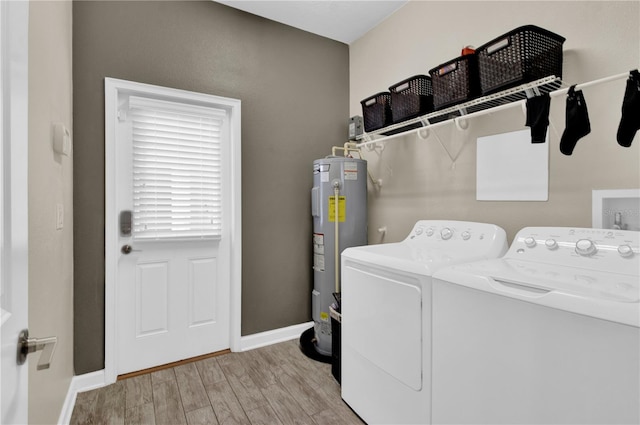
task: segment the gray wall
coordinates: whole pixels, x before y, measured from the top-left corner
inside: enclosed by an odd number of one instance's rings
[[[151,2],[77,1],[73,3],[74,171],[75,322],[74,349],[76,375],[102,369],[104,359],[104,77],[111,77],[235,98],[242,100],[242,213],[243,227],[242,334],[246,335],[300,323],[310,320],[311,263],[310,250],[312,227],[309,203],[313,160],[329,154],[331,145],[344,143],[349,113],[349,69],[348,46],[212,2],[168,1]]]

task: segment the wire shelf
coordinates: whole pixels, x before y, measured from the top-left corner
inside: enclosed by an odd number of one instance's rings
[[[366,132],[356,138],[362,145],[381,142],[392,136],[396,137],[412,130],[427,128],[433,125],[476,114],[481,111],[492,109],[538,95],[552,92],[561,88],[563,84],[560,78],[552,75],[538,80],[462,103],[396,124],[391,125],[372,132]]]

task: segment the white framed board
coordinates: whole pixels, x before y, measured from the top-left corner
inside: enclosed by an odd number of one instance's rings
[[[530,129],[523,130],[477,138],[477,160],[476,199],[482,201],[548,201],[549,174],[549,149],[548,132],[545,143],[531,143]]]

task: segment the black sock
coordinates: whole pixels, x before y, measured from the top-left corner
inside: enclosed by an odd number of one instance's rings
[[[636,133],[640,126],[640,74],[637,69],[630,72],[629,78],[627,81],[625,93],[622,106],[622,115],[617,134],[617,140],[620,145],[626,147],[630,147]]]
[[[566,126],[561,138],[560,145],[560,151],[566,155],[571,155],[578,140],[590,133],[591,129],[586,103],[581,90],[575,91],[575,84],[569,88],[566,103]]]
[[[550,98],[548,93],[544,93],[544,94],[527,99],[527,111],[526,126],[531,127],[531,133],[532,143],[544,143],[546,138],[546,133],[549,122],[548,118],[550,105]]]

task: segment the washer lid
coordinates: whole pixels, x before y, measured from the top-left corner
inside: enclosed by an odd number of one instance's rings
[[[459,252],[464,250],[458,247],[457,252],[436,247],[429,247],[400,242],[350,248],[343,251],[342,256],[343,260],[353,260],[378,266],[425,276],[430,276],[437,270],[443,267],[459,263],[463,261],[472,261],[487,258],[483,252]]]
[[[440,271],[434,274],[434,279],[445,281],[496,294],[567,311],[630,325],[640,327],[640,276],[597,271],[565,266],[547,264],[504,258],[457,265]]]

